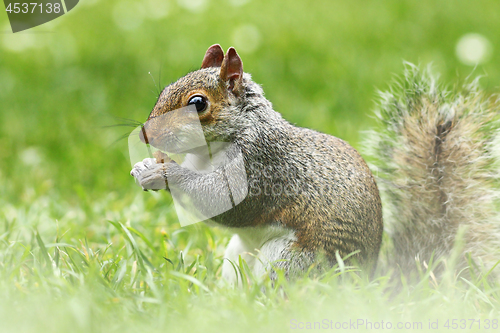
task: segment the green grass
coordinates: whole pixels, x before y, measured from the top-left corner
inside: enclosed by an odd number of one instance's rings
[[[212,331],[233,331],[236,327],[243,331],[287,331],[300,323],[332,321],[336,323],[362,320],[396,325],[400,322],[422,323],[424,330],[431,322],[439,321],[440,328],[444,327],[446,319],[468,319],[481,320],[481,325],[498,318],[499,287],[480,278],[465,280],[456,278],[451,271],[437,283],[425,268],[420,282],[395,294],[390,291],[394,284],[387,275],[378,274],[370,281],[359,277],[355,270],[344,268],[344,273],[334,270],[318,277],[304,278],[291,283],[281,277],[274,285],[267,279],[247,278],[252,282],[239,288],[224,285],[219,279],[222,250],[227,239],[211,229],[198,225],[180,229],[174,224],[165,226],[145,217],[143,226],[131,227],[129,218],[135,212],[126,210],[117,214],[116,218],[125,222],[111,222],[96,223],[78,240],[71,237],[72,230],[62,230],[58,225],[53,237],[41,237],[39,231],[23,228],[17,218],[12,218],[1,237],[0,318],[3,332],[43,331],[52,332],[114,332]],[[37,219],[48,209],[59,209],[41,199],[36,201],[30,213],[15,209],[11,212],[27,219]],[[145,200],[138,196],[133,204],[139,207],[153,207],[161,197]],[[73,225],[86,224],[87,215],[67,208],[72,214]]]
[[[180,5],[186,1],[168,1],[168,15],[154,20],[151,15],[161,13],[157,1],[83,0],[68,15],[24,33],[9,34],[6,14],[0,13],[0,224],[0,332],[65,332],[264,331],[290,331],[294,322],[369,320],[373,322],[423,322],[423,332],[436,319],[442,329],[446,319],[475,319],[487,320],[499,319],[499,285],[474,276],[467,280],[455,278],[453,271],[436,283],[425,269],[418,285],[404,286],[399,294],[391,293],[390,273],[382,270],[370,282],[349,271],[339,275],[333,270],[324,276],[300,279],[293,284],[281,279],[274,286],[267,280],[249,279],[254,282],[241,288],[226,287],[219,278],[223,252],[230,236],[227,232],[199,224],[180,228],[168,193],[143,193],[130,176],[126,140],[114,142],[128,130],[123,127],[104,127],[123,122],[115,117],[144,121],[156,100],[159,80],[162,86],[199,67],[207,46],[219,42],[225,49],[234,44],[243,59],[244,67],[263,88],[277,110],[292,122],[341,137],[358,147],[364,131],[375,126],[371,114],[377,89],[385,89],[394,76],[402,73],[404,60],[424,64],[432,62],[443,82],[464,82],[469,74],[484,75],[481,84],[487,92],[498,92],[500,77],[500,45],[498,40],[500,3],[496,0],[390,1],[326,1],[304,2],[252,0],[240,6],[233,6],[234,0],[206,1],[204,9],[191,11]],[[491,59],[475,68],[462,64],[454,54],[459,37],[471,32],[483,34],[494,46]],[[142,20],[134,30],[123,30],[115,21],[134,23]]]

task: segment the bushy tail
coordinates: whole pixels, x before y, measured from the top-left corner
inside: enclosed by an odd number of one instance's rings
[[[385,228],[392,241],[388,262],[395,264],[406,273],[415,272],[417,259],[421,263],[430,262],[432,254],[435,259],[449,255],[456,239],[457,232],[463,231],[463,254],[461,263],[465,264],[465,254],[469,252],[475,262],[481,262],[489,269],[500,259],[500,221],[498,212],[500,193],[498,185],[500,166],[500,128],[499,121],[500,103],[494,98],[485,96],[479,89],[476,81],[454,92],[447,91],[437,83],[436,78],[427,70],[423,70],[407,63],[404,77],[387,92],[382,92],[377,114],[381,131],[372,132],[367,143],[370,155],[374,158],[374,169],[383,198]]]

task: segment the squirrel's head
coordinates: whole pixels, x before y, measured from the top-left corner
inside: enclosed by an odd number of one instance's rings
[[[208,48],[201,64],[201,69],[190,73],[169,85],[163,90],[140,135],[141,141],[148,143],[156,147],[164,146],[165,141],[179,141],[192,127],[183,119],[175,114],[177,110],[187,107],[194,112],[201,125],[206,141],[230,141],[232,131],[238,127],[234,122],[238,108],[244,98],[246,81],[250,81],[249,75],[243,73],[243,64],[235,49],[231,46],[225,55],[220,45],[216,44]]]

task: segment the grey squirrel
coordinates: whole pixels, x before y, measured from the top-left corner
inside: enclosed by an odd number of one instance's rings
[[[237,281],[238,277],[231,263],[237,263],[240,254],[255,275],[274,272],[273,268],[283,269],[288,277],[300,274],[322,258],[331,266],[342,257],[371,273],[377,265],[383,229],[381,200],[375,179],[366,163],[356,150],[339,138],[289,124],[272,106],[261,89],[243,69],[242,61],[234,48],[230,48],[225,55],[220,45],[213,45],[207,50],[200,69],[186,75],[163,90],[140,135],[141,141],[164,151],[135,165],[131,173],[145,190],[167,189],[186,193],[202,213],[218,205],[217,194],[227,192],[228,184],[222,181],[227,168],[221,166],[206,172],[185,162],[178,164],[163,152],[175,153],[192,126],[172,117],[165,123],[158,119],[184,107],[195,108],[206,142],[229,142],[236,148],[219,152],[229,160],[241,153],[248,189],[232,208],[210,218],[210,223],[230,228],[234,233],[226,250],[222,271],[222,276],[229,281]],[[461,136],[469,132],[453,132],[465,111],[458,112],[474,100],[460,101],[442,107],[443,100],[435,99],[433,88],[416,87],[411,95],[406,93],[404,102],[396,96],[388,97],[380,118],[389,128],[373,136],[372,149],[382,164],[379,171],[384,181],[383,187],[395,208],[404,203],[399,217],[397,212],[390,217],[396,254],[394,261],[407,269],[417,255],[426,261],[433,249],[443,253],[449,250],[457,229],[451,227],[458,215],[448,205],[447,193],[439,190],[443,180],[441,158],[456,146],[448,147],[448,136]],[[415,153],[429,159],[431,167],[411,164],[423,162],[409,157]],[[415,176],[415,181],[421,185],[420,191],[413,191],[412,180],[405,180],[407,175]],[[431,179],[439,184],[429,189],[420,183]],[[415,139],[423,141],[413,142],[407,132],[420,131]],[[483,124],[473,123],[472,138]],[[197,149],[189,151],[186,156],[197,157]],[[468,163],[457,149],[461,164]],[[407,210],[414,202],[419,204],[418,208]],[[428,128],[419,129],[420,122],[428,124]],[[463,166],[459,166],[445,171],[452,173]],[[422,152],[412,152],[415,143]],[[235,173],[242,166],[233,166]],[[391,172],[396,176],[391,184]],[[476,194],[483,200],[488,196]],[[277,192],[269,191],[277,188],[282,189]],[[291,191],[282,192],[285,187]]]

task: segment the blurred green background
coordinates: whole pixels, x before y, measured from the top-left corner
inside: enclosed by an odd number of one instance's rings
[[[160,83],[162,87],[188,72],[199,68],[206,49],[214,43],[237,48],[246,69],[263,88],[269,100],[290,122],[338,136],[360,149],[363,132],[375,126],[372,117],[378,90],[385,90],[395,77],[403,72],[403,60],[432,66],[450,86],[466,81],[469,76],[482,76],[481,85],[488,93],[498,93],[500,78],[500,0],[342,1],[338,0],[296,1],[232,0],[83,0],[67,14],[52,22],[12,35],[5,11],[0,14],[0,300],[0,323],[11,322],[13,332],[22,324],[26,331],[45,329],[52,332],[79,328],[84,332],[95,331],[98,322],[109,320],[108,329],[138,331],[127,323],[148,323],[155,314],[163,313],[165,322],[193,308],[214,322],[219,313],[230,330],[232,320],[252,321],[232,312],[234,308],[253,315],[268,327],[279,318],[284,329],[290,313],[315,315],[316,305],[329,301],[327,296],[309,300],[311,285],[305,285],[270,304],[259,296],[259,286],[249,295],[219,292],[205,295],[188,283],[173,284],[173,276],[157,273],[171,266],[161,257],[171,258],[175,263],[199,260],[207,273],[198,279],[216,291],[222,254],[229,235],[220,230],[206,228],[201,224],[179,229],[168,193],[143,193],[129,174],[127,139],[117,140],[133,128],[112,125],[128,123],[121,117],[144,122],[155,103]],[[383,289],[367,288],[370,299],[380,297],[370,308],[365,295],[352,299],[357,290],[319,286],[338,299],[331,313],[342,311],[349,302],[353,314],[364,309],[377,315],[386,310]],[[457,310],[444,301],[442,309],[465,316],[480,313],[476,300]],[[80,257],[74,262],[69,253],[52,244],[45,253],[42,243],[66,242]],[[430,312],[436,296],[432,291],[427,303],[417,303],[410,295],[408,303]],[[133,243],[125,232],[108,220],[136,228],[137,244]],[[142,251],[158,270],[153,274],[140,265]],[[67,318],[56,325],[48,320],[59,313]],[[411,313],[407,308],[392,307],[394,315]],[[150,304],[151,318],[142,304]],[[116,315],[121,324],[111,321]],[[204,323],[195,324],[203,331]],[[188,319],[184,327],[194,324]]]
[[[464,80],[469,75],[483,75],[482,87],[497,93],[500,80],[500,2],[496,1],[319,1],[203,0],[164,0],[118,1],[81,0],[77,7],[66,15],[46,24],[20,33],[11,34],[6,13],[0,15],[0,169],[9,189],[9,200],[18,200],[26,187],[57,189],[69,199],[81,188],[90,195],[100,195],[110,191],[122,195],[133,190],[126,140],[114,143],[127,129],[102,127],[123,122],[118,117],[144,121],[156,101],[159,81],[164,86],[187,72],[198,68],[208,46],[219,42],[225,49],[234,45],[243,59],[244,67],[262,87],[277,110],[291,122],[338,136],[359,147],[360,133],[372,127],[371,115],[378,89],[385,89],[394,76],[402,73],[403,60],[424,64],[432,63],[444,82],[450,84]],[[456,52],[460,38],[469,33],[479,33],[487,40],[491,53],[475,68],[460,61]]]

